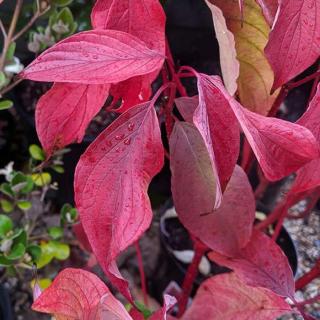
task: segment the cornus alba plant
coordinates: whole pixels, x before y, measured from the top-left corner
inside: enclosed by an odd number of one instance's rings
[[[310,196],[318,200],[320,181],[320,105],[319,70],[296,82],[295,77],[317,62],[320,51],[320,0],[205,0],[211,13],[220,51],[221,76],[200,73],[188,66],[176,67],[165,34],[165,14],[159,0],[97,0],[91,12],[92,30],[70,36],[47,50],[32,62],[21,74],[22,78],[55,83],[39,101],[36,110],[36,125],[39,138],[48,158],[58,149],[75,141],[80,142],[89,123],[102,107],[108,96],[114,97],[110,108],[120,116],[101,133],[82,155],[75,172],[75,200],[83,229],[93,253],[112,284],[134,305],[127,281],[121,275],[116,264],[117,257],[129,246],[136,243],[150,225],[153,216],[147,192],[150,181],[162,169],[165,153],[170,161],[173,200],[179,219],[193,238],[195,254],[183,284],[183,293],[177,299],[179,319],[257,319],[272,320],[285,313],[299,312],[307,319],[313,319],[304,312],[303,303],[296,303],[294,277],[286,257],[275,241],[289,208],[298,201]],[[135,306],[129,313],[96,276],[84,270],[64,269],[50,286],[33,303],[33,310],[54,314],[57,319],[144,319]],[[289,191],[267,219],[255,226],[255,198],[247,176],[255,160],[259,164],[260,184],[280,180],[294,172],[296,176]],[[289,90],[309,81],[314,82],[307,111],[295,124],[274,117]],[[199,288],[190,308],[185,309],[201,256],[208,251],[211,260],[233,271],[209,278]],[[154,313],[149,319],[174,319],[168,312],[177,300],[165,295],[163,307]],[[296,287],[301,288],[319,274],[319,266],[298,280]],[[198,95],[189,97],[184,84],[190,78],[197,82]],[[160,131],[163,122],[170,147],[165,151]],[[276,228],[272,238],[264,233],[265,227],[276,222]],[[152,92],[151,84],[159,77],[164,85],[156,92]],[[244,135],[244,144],[240,149],[240,135]]]

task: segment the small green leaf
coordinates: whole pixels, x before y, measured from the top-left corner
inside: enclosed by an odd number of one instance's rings
[[[149,318],[152,314],[152,311],[151,311],[142,303],[138,301],[135,301],[135,305],[137,308],[143,315],[145,319]]]
[[[0,88],[4,87],[7,83],[7,81],[8,81],[4,72],[0,71]]]
[[[14,245],[10,252],[6,257],[9,260],[16,260],[22,258],[25,253],[26,249],[24,245],[21,243],[17,243],[19,244]]]
[[[55,6],[59,6],[61,7],[66,6],[72,3],[73,0],[52,0],[52,4],[57,5]]]
[[[0,110],[5,110],[9,109],[13,106],[13,102],[9,100],[4,100],[0,101]]]
[[[0,202],[2,210],[6,213],[8,213],[12,212],[14,208],[13,204],[9,201],[5,199],[1,199]]]
[[[39,161],[44,161],[45,159],[45,155],[44,151],[37,145],[33,144],[29,146],[29,152],[32,158]]]
[[[50,242],[45,242],[40,245],[42,253],[41,254],[40,258],[36,261],[38,266],[36,267],[41,268],[50,263],[53,258],[55,258],[59,260],[65,260],[69,257],[70,253],[70,249],[69,245],[65,244],[55,241],[48,241]]]
[[[7,233],[13,229],[13,223],[11,219],[8,216],[4,215],[0,215],[0,238],[1,238],[5,237]]]
[[[32,177],[27,176],[20,172],[16,172],[11,181],[11,189],[16,193],[20,193],[18,192],[25,194],[29,193],[33,190],[34,184],[32,179],[30,178]]]
[[[51,279],[47,278],[41,278],[37,280],[37,284],[38,284],[41,289],[41,290],[45,290],[46,289],[51,285],[52,281]],[[32,280],[31,283],[31,287],[34,288],[36,281],[34,280]]]
[[[51,176],[48,172],[44,172],[42,173],[36,173],[31,175],[32,179],[36,186],[43,187],[41,186],[49,185],[51,182]]]
[[[14,195],[14,193],[9,183],[3,183],[2,185],[1,183],[0,190],[1,192],[10,197],[13,197]]]
[[[52,227],[48,229],[48,233],[52,239],[57,240],[63,237],[63,232],[64,232],[63,228],[59,227]]]
[[[25,230],[24,229],[20,229],[16,231],[7,239],[12,239],[14,244],[14,245],[20,243],[24,245],[26,248],[27,242],[27,235]]]
[[[41,247],[37,245],[31,245],[27,247],[27,251],[31,256],[33,260],[33,261],[37,261],[40,257],[42,252]]]
[[[78,216],[78,214],[77,210],[67,203],[68,204],[64,204],[60,211],[61,223],[63,225],[66,223],[74,223],[76,220]]]
[[[17,206],[22,210],[25,211],[30,209],[32,205],[30,201],[21,200],[17,202]]]
[[[11,42],[7,51],[6,56],[6,60],[10,61],[13,60],[14,55],[16,48],[16,44],[15,42]]]
[[[64,172],[64,168],[63,167],[58,165],[54,165],[53,167],[52,165],[52,169],[58,173],[63,174]]]
[[[0,266],[3,267],[7,267],[12,265],[13,263],[14,265],[14,262],[9,260],[4,256],[0,254]]]

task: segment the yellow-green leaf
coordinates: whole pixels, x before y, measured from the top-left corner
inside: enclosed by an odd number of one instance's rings
[[[49,173],[45,172],[41,173],[38,173],[32,174],[32,179],[36,186],[42,187],[43,186],[47,185],[51,183],[51,175]]]
[[[238,92],[241,103],[250,110],[263,115],[267,115],[277,95],[277,92],[271,96],[270,91],[272,87],[274,76],[273,72],[264,54],[264,49],[268,40],[270,29],[264,17],[260,8],[254,0],[244,0],[244,12],[243,27],[241,24],[241,15],[238,0],[209,0],[212,4],[216,5],[222,10],[227,22],[228,29],[234,34],[237,54],[237,58],[240,63],[240,75],[238,79]]]

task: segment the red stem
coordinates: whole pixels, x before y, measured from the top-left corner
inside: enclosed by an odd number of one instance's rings
[[[301,277],[295,282],[295,286],[296,290],[300,290],[316,278],[320,276],[320,258],[316,263],[314,267],[308,272]]]
[[[299,86],[303,85],[303,84],[308,82],[320,76],[320,70],[317,70],[316,72],[298,81],[289,83],[287,85],[288,89],[290,90]]]
[[[258,167],[258,171],[259,183],[254,192],[256,201],[257,200],[260,200],[263,196],[270,183],[264,176],[262,171],[260,167]]]
[[[269,117],[275,117],[282,103],[287,96],[289,92],[289,89],[287,85],[283,85],[281,89],[279,94],[278,95],[271,108],[268,114]]]
[[[138,262],[140,277],[142,290],[143,294],[144,303],[148,308],[148,296],[147,292],[146,279],[144,269],[142,256],[140,247],[138,241],[135,242],[135,246],[137,257]]]
[[[194,256],[192,262],[189,266],[182,285],[182,295],[178,303],[179,308],[179,312],[178,317],[182,316],[186,309],[188,300],[191,293],[194,281],[198,273],[198,267],[203,256],[207,249],[208,248],[199,241],[195,240],[194,243]]]
[[[241,166],[245,172],[249,175],[251,169],[255,158],[254,159],[254,155],[250,145],[246,138],[245,137],[242,151],[242,153]]]
[[[295,302],[295,305],[298,306],[303,306],[308,304],[312,304],[318,301],[320,301],[320,294],[316,295],[315,297],[307,299],[303,301],[299,302]]]

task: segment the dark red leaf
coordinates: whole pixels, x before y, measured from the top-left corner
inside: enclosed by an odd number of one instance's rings
[[[277,11],[278,7],[278,0],[256,0],[256,1],[260,6],[262,10],[264,16],[270,27],[273,25]]]
[[[227,257],[215,252],[209,253],[209,258],[219,264],[227,267],[235,271],[236,274],[246,283],[251,286],[268,288],[269,289],[281,296],[293,298],[295,290],[294,283],[294,277],[287,258],[277,244],[269,237],[259,231],[255,231],[249,243],[238,254],[233,257]]]
[[[107,319],[105,315],[108,315],[108,319],[129,320],[133,319],[129,315],[124,307],[111,293],[104,283],[95,275],[86,271],[79,269],[68,268],[59,273],[49,288],[45,290],[33,304],[31,309],[40,312],[53,314],[57,319],[80,320],[85,320],[89,319],[96,320],[102,320]]]
[[[190,308],[186,312],[181,320],[198,320],[202,319],[219,320],[254,320],[274,320],[283,314],[292,312],[291,308],[283,299],[267,289],[249,287],[239,280],[233,272],[212,277],[201,284]]]
[[[217,174],[213,171],[210,157],[206,146],[198,130],[191,124],[183,122],[176,122],[170,138],[170,165],[172,176],[172,189],[173,197],[176,209],[182,222],[190,231],[198,233],[198,228],[194,228],[193,221],[199,219],[199,216],[212,212],[216,206],[217,201],[217,197],[221,196],[220,190],[217,190]]]
[[[292,79],[302,72],[311,65],[319,58],[320,52],[320,23],[319,19],[320,13],[320,8],[318,0],[299,0],[295,1],[287,0],[280,0],[280,10],[274,26],[270,34],[268,43],[265,49],[265,53],[275,73],[275,78],[273,86],[273,91]]]
[[[211,169],[210,159],[205,145],[201,136],[193,125],[186,123],[176,123],[172,134],[170,138],[170,149],[171,159],[170,163],[172,175],[172,190],[174,202],[179,218],[186,228],[208,246],[212,249],[224,254],[231,255],[235,253],[247,244],[250,238],[255,214],[255,203],[253,193],[249,182],[245,174],[240,167],[236,167],[227,187],[225,191],[221,206],[215,210],[215,181],[216,177]]]
[[[86,234],[81,223],[81,222],[78,223],[73,225],[72,228],[73,231],[83,250],[85,250],[89,252],[92,252],[92,249]]]
[[[149,102],[132,108],[115,120],[106,130],[102,132],[81,157],[76,169],[75,178],[75,198],[77,207],[80,213],[81,221],[94,253],[103,269],[120,289],[128,296],[128,292],[124,292],[127,285],[121,280],[117,281],[121,276],[116,267],[115,260],[120,253],[139,238],[149,226],[152,218],[152,213],[147,192],[148,186],[152,178],[162,167],[164,154],[158,121],[153,105]]]
[[[134,36],[120,31],[110,30],[92,30],[73,35],[61,41],[57,44],[48,49],[37,58],[22,72],[21,76],[32,80],[43,81],[67,82],[91,84],[104,84],[108,83],[119,82],[135,76],[147,74],[159,69],[162,65],[164,56],[158,52],[150,49],[140,40]]]
[[[42,96],[38,102],[36,109],[36,126],[39,139],[46,153],[49,158],[55,150],[63,147],[73,142],[81,142],[85,133],[86,128],[92,119],[99,111],[108,96],[109,89],[109,85],[89,85],[60,83],[56,83],[47,93]]]

